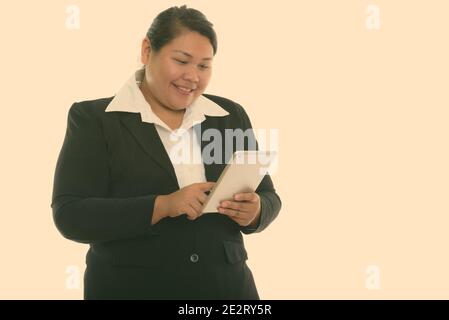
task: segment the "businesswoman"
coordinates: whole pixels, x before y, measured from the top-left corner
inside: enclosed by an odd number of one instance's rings
[[[86,269],[84,277],[84,299],[259,299],[253,276],[246,263],[248,257],[242,235],[262,231],[274,220],[281,208],[281,202],[267,174],[255,192],[238,194],[230,201],[222,202],[215,213],[201,214],[201,207],[225,166],[225,142],[217,139],[221,150],[212,156],[220,161],[204,161],[204,152],[212,141],[203,137],[204,130],[213,129],[225,138],[225,129],[251,129],[251,123],[243,108],[237,103],[225,98],[204,93],[211,76],[213,59],[217,50],[216,35],[211,24],[200,11],[184,6],[168,8],[156,17],[142,42],[141,53],[142,68],[136,71],[118,92],[112,97],[74,103],[69,111],[66,136],[56,165],[52,203],[54,221],[58,229],[65,238],[90,245],[86,258]],[[201,161],[174,161],[173,149],[184,135],[189,136],[191,155],[199,156]],[[244,139],[243,149],[258,148],[253,134]]]

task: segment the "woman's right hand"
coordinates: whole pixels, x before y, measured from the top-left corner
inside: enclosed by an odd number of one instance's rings
[[[186,214],[188,219],[193,220],[197,218],[201,215],[202,207],[207,198],[206,192],[211,190],[214,186],[216,182],[208,182],[204,183],[195,183],[184,187],[177,191],[167,195],[163,196],[164,203],[166,216],[171,217],[176,217],[183,214]]]

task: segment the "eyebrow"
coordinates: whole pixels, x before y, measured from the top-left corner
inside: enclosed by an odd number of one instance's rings
[[[174,52],[179,52],[191,58],[193,57],[192,55],[188,53],[181,50],[171,50]],[[204,58],[201,60],[212,60],[212,58],[210,57],[206,57],[208,58]]]

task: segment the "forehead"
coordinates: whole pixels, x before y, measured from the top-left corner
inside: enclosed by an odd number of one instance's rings
[[[164,47],[166,53],[171,54],[175,54],[187,57],[191,56],[196,59],[200,59],[213,58],[213,48],[208,38],[196,32],[185,32],[174,39]]]

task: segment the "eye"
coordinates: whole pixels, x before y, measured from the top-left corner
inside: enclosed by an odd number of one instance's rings
[[[172,59],[179,63],[183,65],[187,64],[189,62],[176,59]],[[200,65],[200,68],[204,70],[209,68],[209,66],[205,65]]]

